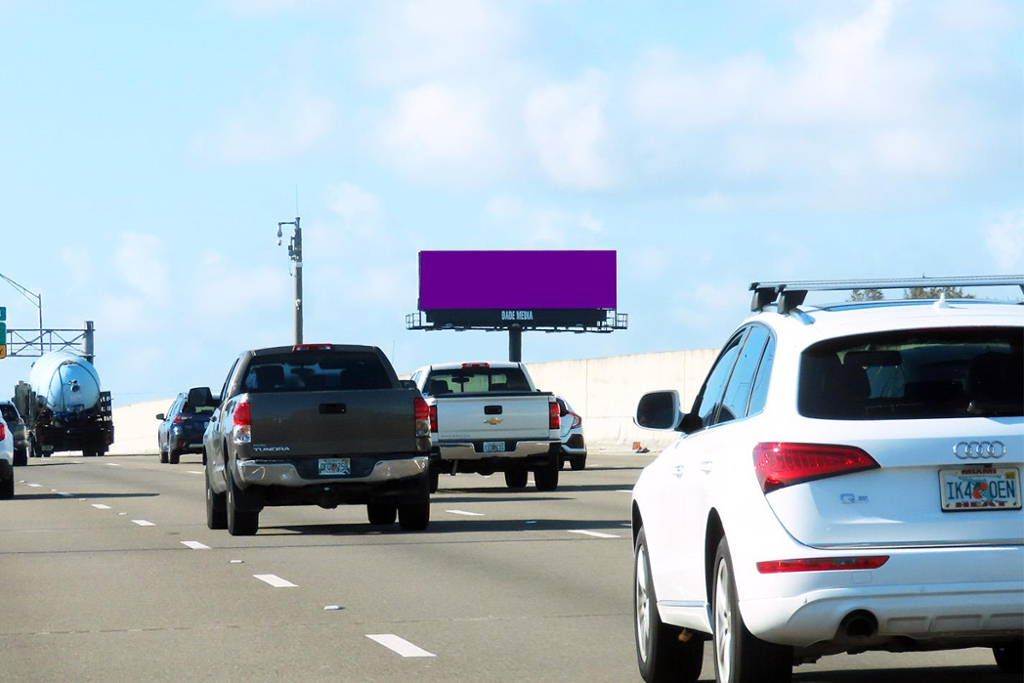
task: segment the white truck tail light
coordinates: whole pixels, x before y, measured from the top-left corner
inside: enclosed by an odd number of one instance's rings
[[[429,406],[429,414],[430,432],[434,433],[438,433],[438,409],[436,404]]]
[[[552,401],[548,403],[549,409],[549,430],[559,430],[561,427],[560,409],[556,401]]]
[[[244,401],[237,404],[232,416],[233,422],[232,432],[234,444],[238,444],[251,443],[251,408],[249,402]]]
[[[794,484],[872,469],[881,467],[871,456],[861,449],[849,446],[793,443],[760,443],[754,448],[753,457],[756,476],[764,494]]]

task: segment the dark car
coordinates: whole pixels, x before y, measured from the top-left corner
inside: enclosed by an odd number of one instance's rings
[[[215,409],[215,405],[194,405],[188,401],[188,394],[179,394],[166,413],[157,414],[155,418],[162,421],[158,429],[158,447],[161,463],[178,464],[183,453],[203,453],[203,434]]]
[[[14,439],[14,466],[26,466],[29,448],[29,436],[27,427],[16,407],[12,402],[5,401],[0,403],[0,413],[11,431]]]

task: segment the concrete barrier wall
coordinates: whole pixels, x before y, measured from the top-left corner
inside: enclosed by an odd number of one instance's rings
[[[652,450],[659,450],[674,441],[678,435],[647,431],[637,428],[632,421],[639,398],[646,392],[663,389],[675,389],[680,392],[684,410],[689,409],[718,352],[716,348],[589,359],[527,364],[537,387],[544,391],[552,391],[566,399],[582,417],[584,433],[590,449],[629,449],[635,441]]]
[[[684,410],[689,409],[719,349],[693,350],[528,364],[529,370],[537,386],[544,391],[552,391],[565,398],[582,417],[585,437],[591,450],[629,449],[635,441],[652,450],[659,450],[674,441],[677,435],[646,431],[633,426],[632,420],[638,400],[645,392],[662,389],[677,389],[681,394]],[[115,443],[109,452],[113,454],[157,454],[156,432],[159,423],[154,416],[167,410],[174,398],[161,399],[114,408]]]

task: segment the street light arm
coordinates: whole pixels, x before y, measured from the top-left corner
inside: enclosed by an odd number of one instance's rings
[[[35,293],[8,277],[0,273],[0,278],[7,282],[19,292],[24,297],[28,300],[31,301],[38,307],[40,306],[41,296]]]

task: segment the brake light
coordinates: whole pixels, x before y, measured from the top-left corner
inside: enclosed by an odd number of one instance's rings
[[[868,453],[856,447],[831,445],[788,443],[760,443],[754,448],[753,455],[755,472],[762,491],[766,493],[794,484],[872,469],[881,467]]]
[[[175,424],[182,424],[183,420],[181,414],[179,414],[174,417],[173,422]]]
[[[777,560],[757,563],[757,568],[760,574],[787,573],[817,571],[850,570],[876,569],[884,565],[888,560],[890,556],[863,556],[855,557],[812,558],[783,560]]]
[[[318,344],[300,344],[294,345],[292,351],[296,352],[322,350],[332,350],[332,344],[326,343],[320,343]]]
[[[245,401],[237,404],[233,414],[233,426],[232,431],[234,443],[238,444],[251,443],[251,408],[249,402]]]
[[[415,434],[417,438],[429,437],[431,425],[430,412],[430,408],[425,400],[420,396],[415,396],[414,401],[415,427]]]
[[[438,409],[436,404],[429,406],[429,412],[430,430],[433,434],[438,432]]]
[[[579,428],[582,424],[582,420],[581,416],[571,411],[566,414],[573,416],[572,417],[573,419],[571,427],[573,429]]]
[[[462,366],[463,369],[473,369],[482,368],[486,369],[490,367],[489,363],[483,362],[481,363],[463,363]]]
[[[0,422],[0,440],[4,440],[6,437],[6,427],[4,423]]]
[[[549,402],[549,430],[559,430],[561,426],[560,411],[558,404],[554,401]]]

